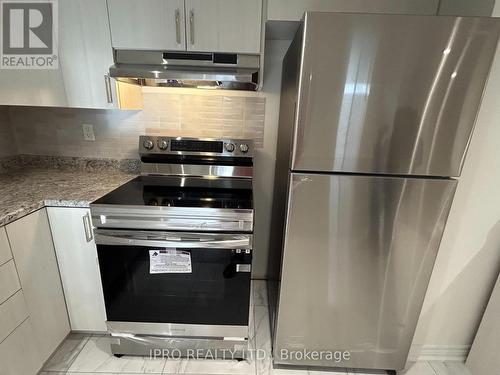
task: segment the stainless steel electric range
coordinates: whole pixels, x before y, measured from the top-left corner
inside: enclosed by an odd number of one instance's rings
[[[139,148],[142,174],[91,204],[91,208],[107,317],[107,326],[111,335],[116,338],[111,345],[113,354],[144,355],[172,350],[185,356],[194,352],[226,353],[229,349],[234,357],[244,358],[247,347],[254,216],[252,192],[253,158],[253,143],[249,140],[221,140],[141,136]]]

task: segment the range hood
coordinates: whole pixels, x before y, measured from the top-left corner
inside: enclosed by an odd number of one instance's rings
[[[257,90],[260,59],[259,55],[223,53],[210,53],[167,51],[114,50],[115,64],[110,67],[109,75],[118,81],[143,86],[170,87],[182,87],[241,90],[253,91]]]

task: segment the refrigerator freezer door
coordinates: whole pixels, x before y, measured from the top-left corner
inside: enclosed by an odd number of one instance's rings
[[[303,52],[299,91],[292,170],[299,171],[342,171],[346,172],[446,176],[458,176],[471,134],[500,31],[500,20],[492,18],[383,15],[319,13],[306,13],[302,47]]]
[[[313,174],[291,174],[290,195],[274,349],[275,362],[281,364],[399,370],[404,367],[456,186],[456,180]],[[350,360],[327,359],[327,353],[349,352]],[[308,359],[300,352],[317,352],[322,358]]]

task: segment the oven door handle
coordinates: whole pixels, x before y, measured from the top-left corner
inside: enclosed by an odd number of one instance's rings
[[[188,234],[178,233],[157,233],[153,234],[141,231],[119,231],[95,230],[95,241],[97,245],[140,246],[183,248],[198,248],[221,249],[252,249],[252,235],[240,234],[198,234],[192,233]]]

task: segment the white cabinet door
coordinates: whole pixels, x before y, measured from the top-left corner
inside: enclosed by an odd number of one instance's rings
[[[65,339],[70,330],[68,317],[57,262],[48,220],[46,210],[41,209],[6,226],[6,228],[12,251],[31,320],[33,326],[34,334],[31,339],[35,341],[42,357],[42,362],[48,359],[61,342]]]
[[[115,85],[108,82],[105,76],[109,71],[109,67],[113,64],[113,55],[105,0],[65,0],[59,2],[59,45],[60,71],[66,94],[66,106],[74,108],[92,108],[109,109],[116,108],[116,96],[114,90]]]
[[[28,311],[22,290],[19,290],[12,296],[4,302],[0,304],[0,342],[7,338],[23,321],[27,319],[29,315]]]
[[[0,227],[0,266],[5,263],[12,258],[12,256],[9,243],[7,237],[6,232],[4,227]]]
[[[186,0],[186,15],[187,49],[191,51],[254,53],[260,53],[262,0]]]
[[[40,352],[41,348],[39,347],[34,339],[34,330],[31,319],[28,318],[0,344],[0,375],[36,375],[42,366],[44,361]]]
[[[87,331],[106,331],[106,318],[103,295],[98,266],[96,246],[89,226],[85,227],[85,222],[90,223],[90,210],[77,208],[58,208],[47,209],[65,296],[72,330]]]
[[[46,106],[50,106],[63,107],[67,106],[66,95],[64,87],[64,83],[61,76],[60,70],[8,70],[0,69],[0,105]]]
[[[59,26],[59,70],[6,70],[0,69],[0,105],[52,106],[57,107],[88,108],[97,108],[102,109],[117,108],[116,101],[110,100],[115,98],[113,84],[108,85],[104,77],[113,63],[113,58],[107,13],[106,0],[66,0],[58,2]]]
[[[21,289],[17,273],[15,264],[13,260],[10,260],[0,266],[0,305],[5,301],[20,289]]]
[[[138,49],[161,50],[185,50],[184,0],[108,0],[109,21],[111,30],[112,40],[113,47],[119,49]]]

